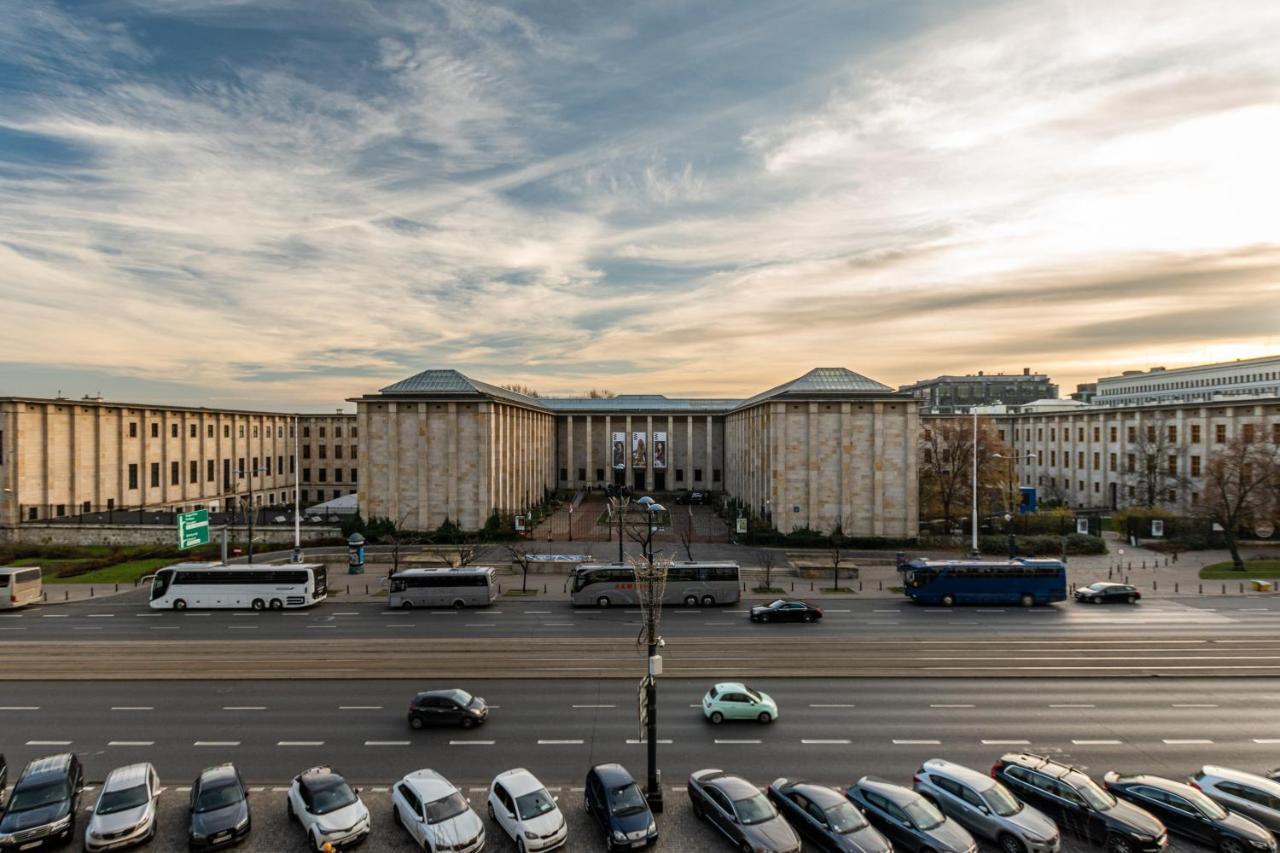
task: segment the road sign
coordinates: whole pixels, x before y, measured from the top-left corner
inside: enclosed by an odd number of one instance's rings
[[[646,735],[646,729],[648,721],[648,704],[647,700],[648,688],[652,682],[652,677],[647,675],[641,680],[638,688],[637,699],[639,730],[639,739],[643,740]]]
[[[203,510],[177,514],[178,544],[179,549],[186,549],[198,545],[208,544],[210,541],[209,516],[208,510]]]

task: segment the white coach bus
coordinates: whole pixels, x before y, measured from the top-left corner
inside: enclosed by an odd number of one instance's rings
[[[390,575],[388,608],[409,609],[416,607],[487,607],[498,597],[496,571],[493,567],[463,567],[434,569],[410,569]]]
[[[42,580],[42,570],[38,567],[1,567],[0,572],[0,609],[16,609],[40,601],[43,595]]]
[[[228,566],[206,563],[182,563],[159,570],[152,579],[150,606],[154,609],[223,608],[240,608],[258,610],[275,610],[308,607],[324,600],[327,594],[326,566],[319,564],[243,565]]]

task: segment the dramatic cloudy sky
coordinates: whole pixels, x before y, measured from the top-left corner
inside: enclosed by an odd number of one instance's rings
[[[895,385],[944,372],[1044,369],[1065,386],[1125,369],[1280,352],[1280,4],[1271,0],[1023,0],[988,2],[890,0],[563,2],[236,0],[0,1],[0,393],[83,395],[201,404],[324,409],[426,367],[452,366],[480,378],[563,393],[593,388],[728,396],[752,393],[817,366],[842,365]]]

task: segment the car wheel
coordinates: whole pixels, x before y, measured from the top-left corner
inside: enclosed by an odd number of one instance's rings
[[[739,849],[743,853],[754,853],[754,849],[750,843],[744,841],[741,845]]]
[[[270,609],[275,610],[282,610],[284,606],[283,601],[277,598],[273,598],[270,602]]]
[[[607,596],[599,596],[596,603],[598,607],[603,608],[608,608],[611,604],[610,600]]]
[[[811,623],[816,620],[812,613],[807,613],[802,616],[802,621],[806,623]]]
[[[762,724],[768,724],[772,722],[772,715],[768,712],[761,712],[757,717],[758,722]]]
[[[463,729],[469,729],[475,726],[475,719],[469,716],[466,716],[461,719],[460,724]]]
[[[769,622],[770,618],[768,614],[763,614],[759,617],[758,621],[763,622]]]
[[[264,600],[259,598],[260,599],[254,599],[251,606],[254,611],[261,611],[266,609],[266,604]]]
[[[950,593],[945,593],[941,599],[941,604],[945,607],[952,607],[956,602],[955,596]]]
[[[1020,596],[1019,603],[1024,608],[1030,608],[1036,603],[1033,595],[1029,593],[1025,593]]]
[[[423,729],[425,724],[423,719],[416,715],[409,715],[409,724],[412,729],[417,730]]]
[[[392,820],[395,826],[403,826],[402,820],[399,813],[398,807],[393,803],[392,808]]]
[[[460,610],[465,607],[465,603],[462,599],[457,599],[452,602],[453,609]]]
[[[697,801],[691,799],[691,809],[695,819],[701,820],[705,819],[705,813]]]
[[[1244,849],[1242,844],[1237,839],[1229,837],[1223,837],[1220,841],[1219,850],[1223,853],[1244,853]]]
[[[723,714],[719,711],[715,711],[709,715],[708,720],[713,724],[718,725],[723,722],[724,718]]]
[[[181,611],[187,609],[187,603],[182,599],[176,599],[173,603],[173,609]]]
[[[684,605],[689,608],[693,608],[697,606],[698,602],[696,596],[692,595],[689,595],[684,598]]]
[[[399,609],[406,610],[412,610],[414,606],[413,602],[409,601],[402,601]]]
[[[1024,845],[1018,838],[1011,834],[1006,833],[999,836],[999,845],[1002,853],[1026,853]]]
[[[496,817],[494,809],[490,800],[486,802],[488,816],[490,820],[496,821]]]
[[[1127,603],[1131,605],[1136,603],[1136,596],[1131,594],[1127,596]]]
[[[1111,853],[1133,853],[1133,848],[1131,842],[1123,836],[1112,832],[1107,839],[1106,849]]]
[[[702,607],[712,607],[716,604],[714,597],[710,595],[704,595],[701,600]]]
[[[286,795],[286,815],[288,820],[293,821],[297,819],[296,815],[292,806],[291,799]]]

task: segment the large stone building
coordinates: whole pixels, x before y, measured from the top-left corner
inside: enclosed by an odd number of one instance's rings
[[[975,375],[944,375],[902,386],[899,390],[913,394],[918,400],[922,412],[929,414],[962,414],[970,412],[973,407],[996,404],[1015,405],[1058,396],[1058,386],[1045,374],[1033,374],[1029,368],[1024,368],[1021,374],[987,373],[981,370]]]
[[[295,421],[304,434],[302,447],[303,489],[311,471],[317,483],[330,486],[302,496],[302,503],[323,500],[354,489],[356,475],[354,415],[323,416],[110,402],[95,397],[82,400],[0,397],[0,527],[112,510],[153,509],[233,508],[248,503],[249,495],[260,506],[293,505],[297,465],[295,461]]]
[[[1093,400],[1102,405],[1123,406],[1202,402],[1245,397],[1280,397],[1280,355],[1174,368],[1154,367],[1147,371],[1129,370],[1117,376],[1099,378]]]
[[[826,531],[839,524],[850,535],[913,536],[917,521],[915,450],[918,413],[910,396],[843,369],[823,368],[746,400],[669,398],[662,395],[626,395],[604,399],[531,397],[471,379],[453,370],[429,370],[356,400],[364,465],[358,493],[362,512],[417,529],[433,529],[447,519],[466,527],[479,527],[492,512],[518,514],[540,501],[547,490],[626,485],[637,492],[694,489],[722,491],[741,500],[785,531],[803,526]]]

